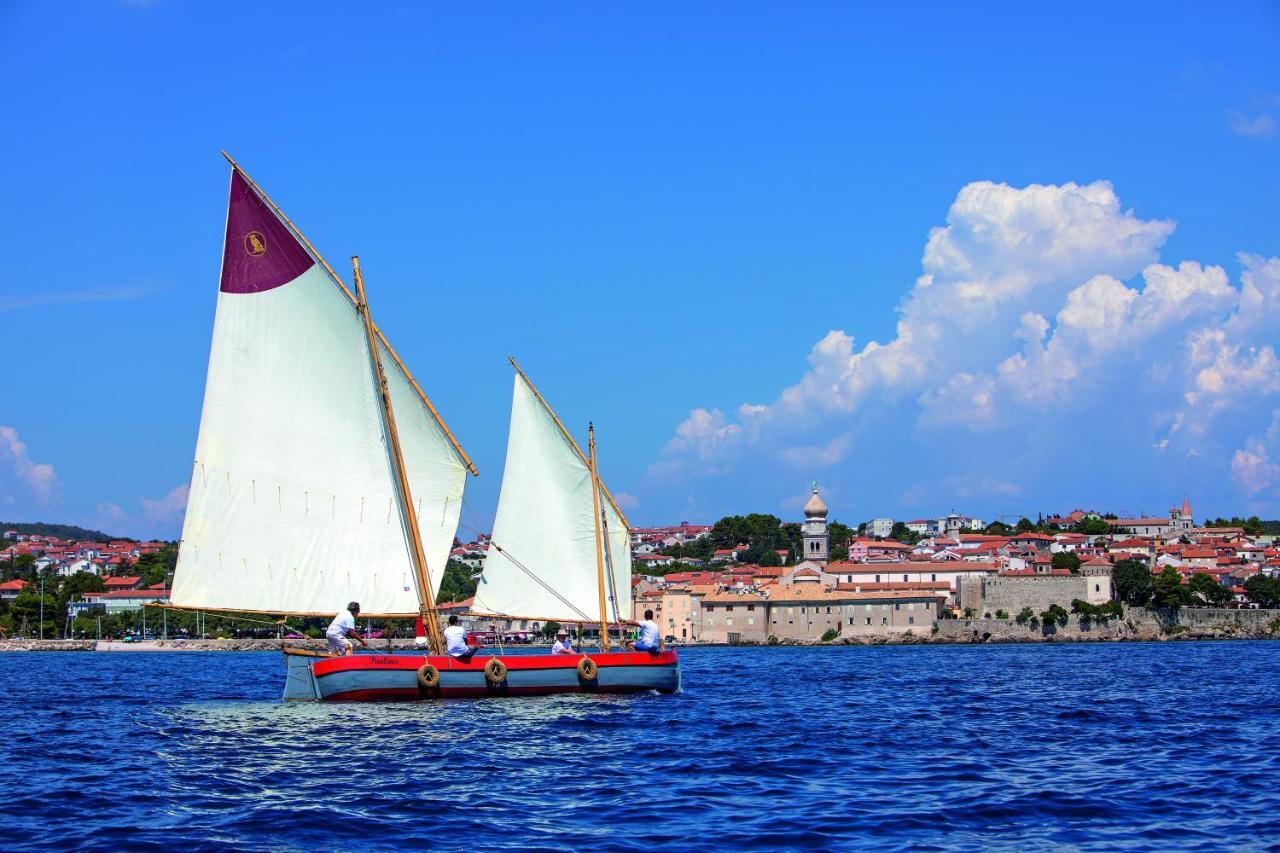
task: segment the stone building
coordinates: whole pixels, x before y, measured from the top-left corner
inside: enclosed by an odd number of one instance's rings
[[[992,562],[913,561],[880,563],[858,563],[834,562],[821,565],[805,561],[791,568],[790,572],[779,578],[779,584],[784,586],[816,581],[825,586],[834,587],[838,584],[847,586],[889,584],[945,584],[949,592],[948,603],[954,603],[959,581],[964,578],[981,578],[995,575],[999,568]]]
[[[956,605],[962,610],[971,609],[980,616],[1001,611],[1013,616],[1028,607],[1038,614],[1054,603],[1069,609],[1073,600],[1080,599],[1096,605],[1104,604],[1112,599],[1112,568],[1110,564],[1096,565],[1091,561],[1081,567],[1079,575],[998,575],[982,578],[962,578],[959,583]]]
[[[814,483],[811,495],[803,509],[805,520],[802,525],[802,549],[801,560],[824,564],[829,561],[829,537],[827,521],[828,508],[819,496],[817,484]]]
[[[875,635],[912,631],[923,634],[932,631],[944,594],[926,589],[857,590],[832,588],[819,584],[798,584],[789,586],[771,586],[761,590],[722,589],[703,597],[700,639],[705,642],[729,643],[766,642],[771,636],[781,640],[818,641],[829,631],[845,637]]]

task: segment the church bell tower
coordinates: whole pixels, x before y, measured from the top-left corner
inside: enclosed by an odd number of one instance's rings
[[[829,537],[827,523],[828,508],[819,496],[816,481],[812,488],[812,493],[803,510],[805,517],[802,528],[803,551],[800,559],[825,564],[829,561]]]

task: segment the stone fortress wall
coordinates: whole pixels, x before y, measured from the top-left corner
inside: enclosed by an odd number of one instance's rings
[[[956,604],[962,611],[970,607],[980,616],[1002,610],[1013,616],[1028,607],[1038,614],[1054,603],[1069,609],[1072,600],[1081,599],[1096,605],[1106,604],[1112,597],[1112,580],[1110,567],[1084,567],[1078,575],[1063,576],[1055,575],[976,577],[959,579]]]

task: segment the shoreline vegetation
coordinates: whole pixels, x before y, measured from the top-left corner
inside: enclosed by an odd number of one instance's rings
[[[1259,640],[1280,639],[1280,610],[1238,609],[1186,609],[1170,612],[1130,607],[1123,616],[1095,617],[1072,615],[1052,624],[1018,622],[1015,618],[942,619],[927,633],[908,632],[807,641],[777,640],[736,644],[740,646],[786,646],[793,647],[836,646],[1020,644],[1195,641],[1200,640]],[[243,639],[173,639],[139,642],[137,652],[171,651],[175,652],[278,651],[286,645],[323,651],[324,643],[315,641],[247,638]],[[55,651],[95,651],[97,640],[48,640],[13,638],[0,642],[0,652]],[[410,639],[374,640],[369,651],[411,651],[416,647]],[[721,647],[724,643],[677,643],[674,648]],[[547,644],[542,643],[512,647],[537,650]],[[115,642],[112,651],[135,651]]]

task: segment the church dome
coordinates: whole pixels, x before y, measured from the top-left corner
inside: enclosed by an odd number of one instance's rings
[[[828,507],[819,496],[815,485],[812,494],[803,509],[804,515],[808,518],[825,518],[828,513]]]

